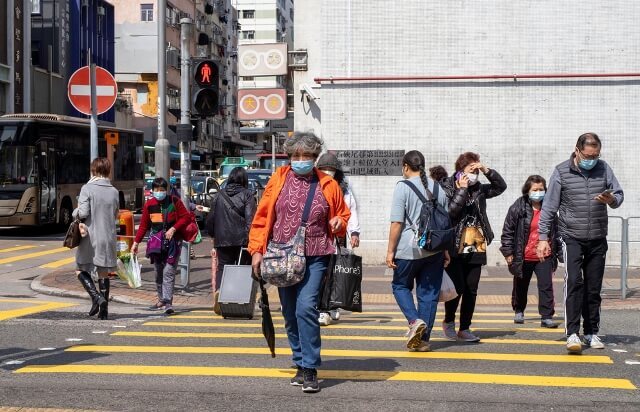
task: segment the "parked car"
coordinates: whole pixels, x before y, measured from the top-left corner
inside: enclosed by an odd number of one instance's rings
[[[259,181],[262,187],[266,187],[267,184],[272,174],[271,169],[247,169],[248,180],[254,180]]]

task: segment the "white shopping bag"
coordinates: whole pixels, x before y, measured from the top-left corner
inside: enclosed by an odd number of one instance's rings
[[[443,271],[443,276],[439,298],[439,302],[446,302],[456,298],[458,295],[455,286],[453,282],[449,276],[446,271]]]
[[[129,282],[129,286],[133,288],[137,288],[141,287],[141,265],[139,264],[137,256],[133,255],[129,261],[127,270],[129,271],[131,281]]]

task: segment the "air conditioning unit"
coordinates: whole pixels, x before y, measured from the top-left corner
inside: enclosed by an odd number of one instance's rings
[[[302,71],[306,71],[308,68],[308,55],[306,49],[301,49],[288,52],[289,60],[288,67],[293,70]]]

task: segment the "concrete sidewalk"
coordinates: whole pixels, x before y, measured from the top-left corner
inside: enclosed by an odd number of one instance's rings
[[[186,308],[212,308],[213,298],[211,290],[211,264],[210,251],[211,243],[205,241],[195,246],[196,258],[191,260],[190,284],[186,290],[180,286],[180,277],[177,276],[174,306]],[[123,303],[137,305],[151,305],[157,301],[154,268],[140,252],[143,286],[137,289],[132,289],[124,282],[117,278],[113,278],[111,295],[113,301]],[[481,278],[477,305],[510,305],[512,284],[512,277],[504,267],[485,267]],[[59,296],[89,299],[72,270],[67,268],[42,275],[32,281],[31,288],[40,293]],[[391,276],[385,275],[385,266],[365,266],[362,289],[364,306],[397,306],[390,287]],[[633,271],[629,280],[629,286],[635,289],[626,300],[620,299],[620,292],[604,292],[603,308],[622,309],[640,309],[640,273]],[[612,289],[619,286],[617,270],[607,270],[605,277],[605,289]],[[562,273],[560,268],[554,280],[554,286],[556,297],[556,305],[562,305]],[[537,305],[537,292],[534,279],[529,291],[529,304]],[[269,293],[271,304],[277,304],[278,300],[277,289],[271,286]]]

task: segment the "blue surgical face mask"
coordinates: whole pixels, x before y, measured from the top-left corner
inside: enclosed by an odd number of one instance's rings
[[[166,191],[154,191],[153,194],[154,198],[158,200],[159,201],[163,201],[166,197]]]
[[[579,167],[584,170],[589,170],[593,169],[596,165],[598,161],[598,159],[583,159],[579,161]]]
[[[171,176],[169,180],[169,181],[171,185],[175,185],[177,182],[177,178],[175,176]]]
[[[292,161],[291,163],[291,167],[294,172],[295,173],[302,176],[307,175],[313,170],[314,165],[314,161],[312,160],[303,160],[299,161]]]
[[[544,191],[534,191],[529,193],[529,197],[532,201],[536,201],[539,202],[543,200],[545,196],[546,192]]]

